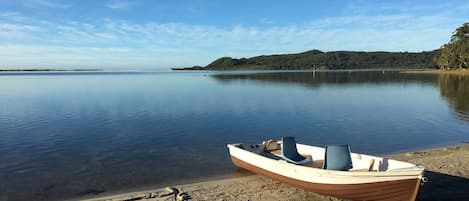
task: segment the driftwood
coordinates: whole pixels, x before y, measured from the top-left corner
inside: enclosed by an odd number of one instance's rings
[[[95,201],[168,201],[172,200],[177,201],[186,201],[192,199],[190,195],[187,193],[174,187],[166,187],[166,188],[157,192],[147,192],[138,194],[130,195],[119,197],[115,197],[107,199],[106,198],[102,199],[92,200]]]

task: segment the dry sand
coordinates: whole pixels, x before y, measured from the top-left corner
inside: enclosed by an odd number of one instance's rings
[[[456,70],[414,70],[402,71],[402,73],[420,74],[441,74],[458,75],[469,75],[469,68],[468,70],[462,69],[458,69]]]
[[[422,186],[417,200],[469,200],[469,144],[462,144],[455,146],[385,156],[390,158],[420,164],[426,167],[425,175],[429,181]],[[319,201],[340,200],[335,198],[320,195],[308,192],[280,182],[258,175],[251,175],[242,177],[198,183],[175,186],[177,188],[191,196],[192,200],[220,201],[225,200],[245,201],[276,200],[290,201],[297,200]],[[160,195],[165,193],[165,189],[153,189],[155,190],[142,191],[97,198],[89,199],[87,201],[111,201],[134,200],[151,201],[174,200],[174,196],[159,198]],[[154,198],[144,198],[149,196]]]

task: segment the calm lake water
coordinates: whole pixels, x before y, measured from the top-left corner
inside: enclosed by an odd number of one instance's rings
[[[346,143],[351,145],[352,151],[374,154],[385,154],[460,143],[469,140],[469,77],[460,76],[404,74],[397,72],[345,72],[181,72],[125,73],[98,72],[88,73],[0,73],[0,200],[57,200],[152,186],[161,186],[230,175],[237,170],[231,163],[225,144],[239,142],[255,143],[268,139],[277,139],[285,135],[296,136],[298,142],[316,145]]]

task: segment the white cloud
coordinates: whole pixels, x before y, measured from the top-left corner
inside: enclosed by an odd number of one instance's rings
[[[26,38],[31,37],[34,32],[36,32],[40,31],[40,28],[36,26],[28,25],[13,23],[4,23],[0,22],[0,39],[6,40],[13,39],[20,40]]]
[[[29,25],[13,24],[4,23],[0,24],[0,32],[16,32],[23,31],[27,32],[32,31],[38,31],[39,29],[38,27]]]
[[[113,48],[91,47],[66,47],[46,45],[0,45],[0,50],[9,50],[7,51],[1,51],[0,56],[3,62],[3,67],[29,67],[33,66],[42,67],[61,67],[65,68],[88,67],[120,67],[127,66],[128,62],[134,60],[135,52],[128,48]],[[147,66],[156,61],[150,61],[140,60],[134,64]],[[9,62],[14,64],[6,66]]]
[[[107,7],[114,10],[127,10],[132,4],[130,2],[119,0],[120,1],[115,0],[113,1],[111,1],[106,4]]]
[[[25,0],[24,4],[27,6],[32,7],[41,7],[58,8],[62,8],[62,9],[66,8],[70,8],[71,6],[70,4],[66,4],[58,2],[59,1],[47,0]]]
[[[18,12],[3,12],[1,13],[0,14],[0,19],[5,20],[17,22],[21,22],[25,21],[30,20],[30,18],[25,16]]]

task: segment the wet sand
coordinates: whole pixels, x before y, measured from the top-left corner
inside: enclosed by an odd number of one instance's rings
[[[469,196],[469,144],[465,143],[460,145],[391,155],[385,157],[419,164],[425,166],[426,169],[425,176],[430,180],[421,187],[417,200],[466,200]],[[248,175],[240,177],[174,186],[178,189],[186,193],[193,199],[190,200],[207,201],[215,200],[220,201],[224,200],[245,201],[277,200],[288,201],[298,200],[313,201],[322,201],[339,200],[339,199],[308,192],[280,182],[258,175],[252,175],[241,169],[237,174]],[[87,201],[111,201],[132,200],[153,201],[174,200],[174,196],[164,197],[160,198],[159,196],[166,193],[166,189],[156,189],[87,199]]]

